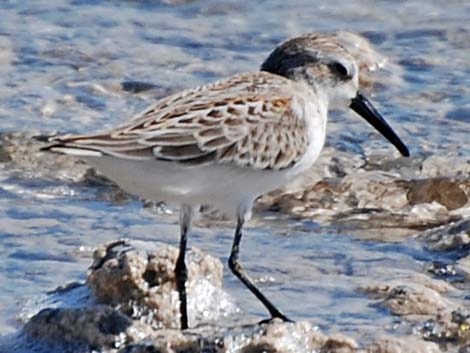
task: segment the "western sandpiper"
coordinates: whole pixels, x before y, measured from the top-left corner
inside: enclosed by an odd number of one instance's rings
[[[288,321],[287,317],[263,295],[243,269],[239,260],[239,252],[243,225],[249,219],[253,202],[259,196],[283,185],[309,169],[318,157],[325,141],[327,117],[330,108],[351,108],[376,128],[405,156],[409,155],[408,149],[368,100],[358,89],[358,66],[353,56],[337,41],[331,41],[331,36],[307,35],[288,40],[276,48],[262,65],[262,71],[239,74],[217,82],[174,94],[160,100],[130,121],[111,130],[89,135],[68,135],[52,137],[51,144],[43,149],[80,157],[127,191],[147,199],[180,204],[180,250],[175,269],[175,276],[180,299],[181,329],[188,328],[186,292],[187,271],[185,263],[187,240],[194,208],[198,205],[212,205],[237,219],[236,230],[228,263],[231,270],[264,305],[272,317]]]

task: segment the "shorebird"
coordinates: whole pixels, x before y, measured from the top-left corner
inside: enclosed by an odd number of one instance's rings
[[[180,302],[180,324],[182,329],[188,328],[186,289],[187,273],[185,257],[193,210],[197,205],[212,205],[236,219],[236,228],[228,265],[235,276],[262,302],[272,317],[290,321],[256,286],[243,269],[239,257],[243,225],[250,218],[252,205],[256,198],[287,183],[310,168],[318,157],[324,145],[328,111],[333,108],[350,108],[370,123],[405,156],[409,155],[408,149],[371,103],[358,89],[359,68],[353,56],[337,41],[331,40],[331,36],[310,34],[291,39],[279,45],[262,64],[261,71],[242,73],[217,82],[180,92],[161,99],[130,121],[113,129],[95,134],[54,136],[44,150],[76,156],[84,160],[129,193],[148,199],[179,204],[180,237],[179,254],[174,270]]]

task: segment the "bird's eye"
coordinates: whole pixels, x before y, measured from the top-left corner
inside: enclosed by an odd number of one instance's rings
[[[338,62],[335,62],[330,65],[331,70],[341,78],[343,79],[347,79],[351,78],[351,76],[347,68],[342,63]]]

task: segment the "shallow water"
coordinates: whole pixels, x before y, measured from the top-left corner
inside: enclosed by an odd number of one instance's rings
[[[175,5],[157,1],[108,1],[104,2],[44,0],[28,1],[0,1],[0,111],[1,131],[65,132],[90,131],[115,124],[140,111],[156,97],[243,71],[255,70],[278,41],[304,32],[346,29],[365,34],[391,60],[401,65],[403,72],[384,77],[385,81],[373,90],[373,100],[416,155],[470,155],[470,59],[469,2],[465,1],[430,2],[426,1],[388,2],[330,1],[326,4],[316,1],[283,2],[279,1],[175,1]],[[68,281],[84,280],[85,268],[90,264],[90,249],[101,243],[121,237],[177,242],[177,230],[175,215],[156,215],[144,209],[138,200],[115,205],[100,198],[100,187],[71,186],[35,178],[33,169],[29,175],[3,168],[0,173],[0,332],[11,332],[19,326],[17,317],[25,302]],[[379,326],[392,328],[396,320],[382,308],[376,306],[356,288],[371,281],[398,278],[414,271],[421,272],[424,266],[442,255],[429,252],[412,240],[391,244],[363,241],[339,234],[338,229],[290,220],[278,222],[279,213],[258,215],[247,231],[242,251],[243,261],[271,298],[293,318],[309,320],[325,331],[337,331],[367,340]],[[359,153],[365,149],[383,149],[386,144],[359,119],[345,114],[332,118],[328,144]],[[225,259],[229,249],[232,229],[213,227],[209,229],[196,228],[190,243]],[[264,317],[265,313],[253,297],[230,275],[226,274],[225,284],[243,309],[253,315]],[[136,92],[143,87],[153,88],[143,92]]]
[[[415,271],[419,271],[438,256],[433,256],[412,240],[397,244],[384,244],[354,239],[343,234],[336,234],[334,229],[323,229],[308,223],[290,221],[281,226],[278,222],[271,221],[269,215],[255,219],[256,227],[247,227],[241,254],[246,267],[272,299],[296,320],[307,319],[327,332],[339,332],[364,335],[373,333],[375,324],[392,325],[393,320],[383,309],[370,306],[371,302],[365,294],[358,293],[357,288],[375,281],[381,282],[406,276]],[[159,216],[141,208],[141,202],[130,202],[123,205],[116,205],[98,201],[77,194],[73,197],[47,199],[11,193],[1,200],[1,218],[6,221],[2,236],[2,261],[0,265],[0,278],[2,285],[2,329],[7,332],[16,326],[14,320],[21,308],[29,299],[35,299],[38,295],[70,281],[84,280],[85,271],[91,262],[91,248],[105,242],[121,237],[150,241],[157,240],[177,245],[178,229],[175,216]],[[196,227],[190,239],[191,244],[210,252],[226,261],[232,238],[232,229],[225,227],[214,227],[207,229]],[[254,318],[266,316],[264,309],[230,273],[225,271],[225,284],[227,291],[235,297],[240,307]]]

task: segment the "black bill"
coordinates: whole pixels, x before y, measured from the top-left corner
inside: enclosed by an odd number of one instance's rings
[[[398,136],[386,121],[374,107],[370,101],[360,92],[358,92],[355,98],[353,98],[349,107],[370,123],[376,129],[390,142],[395,146],[402,155],[407,157],[410,155],[408,149]]]

